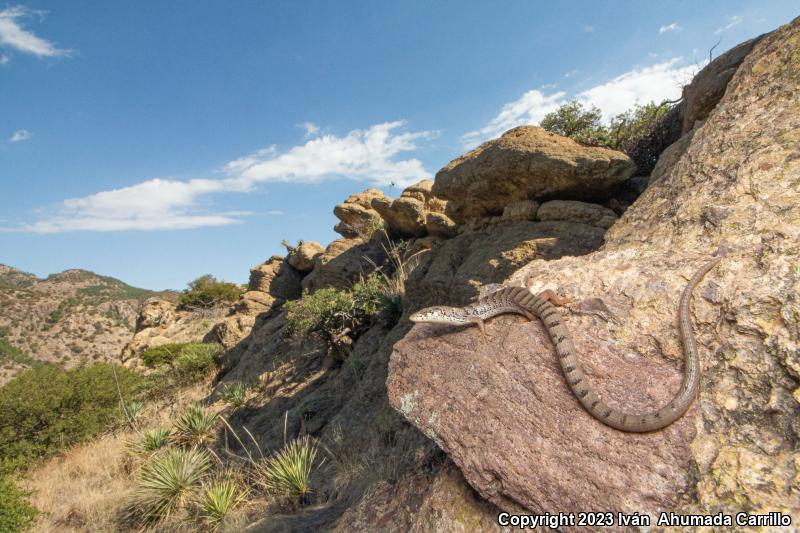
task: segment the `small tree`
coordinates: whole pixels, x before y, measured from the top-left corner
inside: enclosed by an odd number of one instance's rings
[[[572,139],[583,144],[598,145],[605,144],[607,136],[606,128],[602,124],[602,114],[599,108],[592,106],[588,109],[584,108],[576,99],[560,106],[557,110],[547,114],[540,122],[540,126],[546,130]]]
[[[183,292],[178,303],[184,307],[190,307],[209,308],[226,303],[232,303],[238,300],[242,292],[242,288],[237,284],[218,280],[209,273],[198,278],[188,284],[188,289]]]
[[[615,116],[610,122],[607,145],[612,148],[626,151],[632,147],[638,139],[648,136],[653,130],[661,119],[669,112],[670,106],[665,102],[658,104],[652,101],[644,105],[635,104],[635,107]]]

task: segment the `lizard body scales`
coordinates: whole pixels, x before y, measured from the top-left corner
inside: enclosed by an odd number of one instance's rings
[[[532,320],[534,315],[542,320],[554,345],[565,378],[569,387],[579,401],[590,414],[605,424],[623,431],[634,432],[647,432],[657,430],[667,426],[682,416],[692,403],[699,389],[700,379],[699,359],[689,317],[689,306],[693,290],[707,272],[717,265],[722,257],[718,257],[701,267],[690,280],[682,293],[678,309],[678,323],[684,350],[685,362],[683,381],[679,391],[668,404],[656,411],[645,414],[633,414],[612,408],[603,402],[587,382],[585,374],[577,358],[576,352],[560,313],[551,300],[559,304],[558,299],[552,291],[546,291],[537,296],[522,287],[505,287],[482,298],[477,303],[461,308],[437,306],[421,310],[410,317],[412,321],[453,324],[477,324],[483,334],[485,320],[504,313],[522,314]]]

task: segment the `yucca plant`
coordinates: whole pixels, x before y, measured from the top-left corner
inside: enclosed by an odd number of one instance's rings
[[[126,402],[123,413],[127,418],[127,422],[132,425],[134,425],[138,418],[142,415],[144,407],[144,403],[137,401]]]
[[[204,485],[198,500],[198,505],[201,519],[208,524],[215,530],[218,529],[225,519],[229,516],[231,512],[243,502],[246,496],[246,490],[241,488],[234,480],[229,477],[215,479]]]
[[[220,392],[220,398],[225,402],[237,408],[246,405],[247,388],[245,384],[239,381],[230,383],[224,384]]]
[[[258,480],[271,494],[296,499],[297,503],[302,503],[312,491],[310,484],[312,471],[318,450],[317,445],[309,436],[305,435],[287,444],[276,454],[257,465],[257,472]]]
[[[140,506],[147,522],[156,522],[166,518],[184,506],[189,496],[211,466],[211,457],[206,450],[194,449],[169,449],[162,455],[157,455],[142,466],[137,493],[140,502]]]
[[[133,445],[134,451],[142,453],[151,453],[166,447],[169,443],[169,438],[171,434],[171,430],[166,428],[155,428],[143,432],[140,440]]]
[[[191,403],[187,409],[179,418],[175,424],[173,438],[176,443],[183,446],[193,446],[191,447],[203,446],[213,439],[213,433],[214,427],[218,419],[217,413],[208,412],[203,406],[198,403]]]

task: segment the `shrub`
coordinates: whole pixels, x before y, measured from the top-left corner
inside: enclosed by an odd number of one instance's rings
[[[237,381],[235,382],[223,384],[220,394],[220,398],[225,402],[235,407],[240,407],[246,404],[247,387],[244,383]]]
[[[60,369],[49,365],[28,369],[0,389],[0,456],[6,469],[28,465],[32,460],[48,456],[76,443],[83,441],[120,422],[118,393],[111,364],[105,363],[97,363],[68,370]],[[143,376],[129,369],[122,367],[115,370],[123,398],[138,398],[149,388],[149,381]]]
[[[226,282],[217,280],[214,276],[208,274],[199,277],[188,284],[188,289],[183,292],[179,300],[179,305],[183,307],[194,308],[210,308],[221,304],[232,303],[238,300],[242,292],[242,287],[234,283]]]
[[[317,445],[306,435],[286,444],[280,451],[257,466],[258,481],[271,493],[278,496],[294,498],[300,503],[311,493],[311,475],[317,452]]]
[[[380,275],[375,273],[355,284],[351,290],[340,290],[332,288],[324,288],[311,293],[306,292],[300,300],[285,302],[284,307],[287,313],[287,320],[283,331],[289,336],[300,336],[315,332],[323,334],[331,348],[337,351],[344,351],[380,311],[392,305],[386,295],[386,283]]]
[[[602,123],[602,114],[599,108],[591,106],[587,111],[580,102],[574,100],[560,106],[557,110],[547,114],[540,122],[540,126],[546,130],[572,139],[583,144],[597,145],[606,144],[607,133]]]
[[[31,494],[18,488],[10,476],[0,474],[0,531],[11,533],[20,532],[29,528],[32,524],[37,514],[37,510],[28,502],[27,497]]]
[[[199,483],[211,466],[211,457],[206,450],[198,449],[169,449],[164,454],[155,456],[142,466],[137,493],[140,506],[148,522],[156,522],[168,517],[177,510],[183,507],[192,491]]]
[[[43,364],[39,361],[25,354],[18,348],[12,345],[8,339],[8,332],[4,329],[0,327],[0,362],[9,361],[30,366],[35,366]],[[30,346],[34,346],[33,342]]]
[[[243,502],[246,496],[246,492],[240,488],[234,480],[229,478],[220,478],[212,481],[204,486],[198,502],[201,518],[214,529],[217,529],[236,507]]]
[[[201,380],[218,367],[223,346],[215,343],[172,343],[148,349],[142,355],[143,362],[150,367],[156,367],[169,364],[177,378],[183,382],[195,382]]]
[[[198,403],[192,403],[178,420],[175,424],[175,432],[173,436],[174,441],[179,445],[196,447],[205,445],[213,439],[213,433],[218,417],[217,413],[208,412],[203,406]]]

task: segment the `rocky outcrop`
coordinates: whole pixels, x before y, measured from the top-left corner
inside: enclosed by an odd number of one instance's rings
[[[444,214],[446,202],[435,197],[432,192],[433,181],[429,180],[422,180],[404,190],[399,198],[393,200],[385,197],[373,199],[371,206],[378,212],[385,222],[387,231],[390,236],[403,238],[424,236],[427,232],[442,238],[453,234],[450,228],[453,224]],[[432,217],[428,215],[437,215]]]
[[[513,203],[506,206],[503,211],[502,217],[506,219],[515,220],[534,220],[540,204],[537,202],[529,200]]]
[[[800,318],[797,311],[800,300],[800,187],[800,113],[800,23],[800,18],[758,41],[735,72],[722,97],[681,154],[608,231],[604,248],[588,255],[532,262],[508,278],[507,285],[524,285],[534,292],[555,287],[574,301],[562,311],[591,384],[611,406],[642,413],[664,405],[680,387],[682,350],[676,327],[676,302],[689,277],[721,247],[729,253],[695,290],[692,316],[703,372],[700,396],[684,417],[663,430],[647,434],[625,434],[599,423],[580,406],[565,384],[550,341],[540,321],[529,323],[519,316],[502,316],[489,323],[490,340],[482,345],[476,329],[419,324],[394,348],[387,385],[391,404],[446,452],[482,496],[502,508],[554,513],[592,509],[632,512],[727,513],[782,511],[800,521],[798,463],[800,427]]]
[[[724,53],[699,72],[688,85],[683,88],[682,97],[685,104],[683,119],[683,133],[688,132],[694,128],[697,121],[704,120],[714,108],[723,96],[730,81],[746,57],[763,36],[761,36],[742,43]]]
[[[287,263],[296,270],[302,273],[310,272],[314,268],[317,258],[322,255],[325,250],[323,246],[317,242],[312,241],[302,243],[291,251],[287,257]]]
[[[334,228],[335,231],[347,238],[353,238],[368,235],[373,227],[375,219],[381,216],[373,209],[371,204],[374,199],[379,199],[386,198],[382,191],[375,189],[367,189],[359,193],[350,196],[342,203],[334,207],[334,215],[341,221]]]
[[[337,239],[331,243],[317,259],[313,271],[302,280],[302,289],[312,291],[322,288],[329,287],[342,289],[349,288],[362,276],[366,276],[375,269],[375,264],[381,264],[385,259],[385,253],[379,243],[363,241],[359,239]]]
[[[298,270],[290,266],[289,262],[280,256],[273,256],[266,262],[251,269],[248,289],[236,303],[232,305],[226,317],[214,325],[205,340],[218,342],[227,348],[231,348],[249,334],[258,316],[283,304],[285,301],[298,298],[302,292],[301,283],[303,276]],[[315,242],[311,247],[305,249],[308,253],[313,252]],[[300,250],[301,246],[291,252],[295,254]]]
[[[553,200],[544,203],[539,207],[536,213],[536,218],[541,221],[552,221],[561,220],[577,222],[606,229],[612,226],[618,218],[613,210],[600,205],[577,201],[559,200]]]
[[[175,313],[176,313],[175,304],[171,302],[157,298],[150,298],[144,302],[137,318],[135,327],[137,332],[145,328],[166,327],[174,323],[176,318]]]
[[[447,215],[459,224],[470,219],[502,214],[506,206],[514,202],[554,198],[594,201],[608,197],[618,185],[634,175],[635,166],[627,156],[620,152],[604,148],[583,146],[571,140],[532,126],[521,126],[508,131],[498,139],[489,141],[451,162],[438,172],[432,191],[435,195],[448,201]]]

